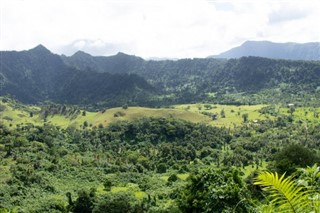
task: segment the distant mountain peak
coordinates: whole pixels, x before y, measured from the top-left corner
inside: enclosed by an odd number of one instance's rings
[[[289,42],[283,43],[277,43],[269,41],[246,41],[241,45],[237,47],[231,49],[218,55],[212,56],[208,56],[215,58],[238,58],[246,56],[253,56],[270,58],[277,59],[302,60],[320,60],[320,42],[300,43]]]
[[[127,54],[122,52],[118,52],[115,56],[131,56]]]
[[[44,45],[40,44],[35,47],[29,50],[31,52],[39,53],[41,54],[46,53],[50,53],[51,55],[51,51],[47,49]]]
[[[78,51],[74,53],[71,57],[79,57],[86,56],[84,57],[93,56],[91,55],[90,54],[80,50],[78,50]]]

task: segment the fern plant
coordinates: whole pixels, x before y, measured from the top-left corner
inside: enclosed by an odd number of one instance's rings
[[[272,212],[288,212],[299,213],[314,212],[310,208],[310,202],[309,198],[310,192],[304,187],[300,186],[290,177],[285,178],[285,174],[279,177],[278,173],[262,172],[264,173],[259,174],[256,180],[255,185],[259,185],[263,187],[263,190],[268,192],[271,199]]]

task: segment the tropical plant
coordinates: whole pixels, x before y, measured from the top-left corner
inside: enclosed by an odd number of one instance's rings
[[[291,212],[295,213],[302,212],[312,212],[312,206],[309,199],[309,196],[311,192],[304,187],[300,185],[293,180],[291,176],[285,178],[285,173],[280,178],[277,172],[273,173],[268,172],[264,172],[259,174],[254,184],[262,186],[264,191],[268,192],[271,199],[270,205],[266,208],[264,212]]]
[[[320,195],[319,191],[320,187],[318,183],[319,183],[320,179],[320,167],[316,164],[311,167],[303,168],[299,169],[298,171],[302,173],[299,177],[299,184],[305,186],[310,192],[310,193],[309,197],[312,208],[313,210],[314,208],[314,212],[320,212]]]

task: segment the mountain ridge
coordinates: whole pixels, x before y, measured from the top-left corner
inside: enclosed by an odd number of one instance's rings
[[[25,103],[37,103],[47,101],[52,101],[60,103],[81,104],[95,104],[99,103],[108,106],[117,106],[128,103],[133,103],[140,98],[154,92],[153,88],[142,78],[134,74],[122,73],[103,73],[93,72],[87,69],[82,70],[66,65],[62,59],[64,57],[52,53],[42,45],[41,45],[26,51],[7,51],[1,52],[0,63],[1,67],[0,74],[0,84],[1,86],[0,95],[10,95]]]
[[[305,97],[315,101],[315,97],[320,97],[320,61],[297,61],[278,59],[271,59],[259,57],[244,57],[237,59],[224,59],[208,58],[182,59],[175,61],[148,61],[136,56],[132,56],[122,53],[110,57],[98,56],[92,56],[83,52],[78,52],[72,56],[67,56],[54,54],[40,46],[40,47],[26,51],[1,52],[0,95],[12,95],[22,102],[35,103],[46,101],[52,101],[60,103],[95,106],[95,108],[121,106],[125,104],[140,106],[158,106],[209,101],[224,104],[251,104],[277,102],[285,103],[297,101],[302,104]]]
[[[320,42],[298,43],[291,42],[281,43],[277,43],[269,41],[246,41],[241,45],[233,48],[229,50],[213,56],[209,56],[209,58],[228,58],[226,59],[234,58],[238,58],[248,56],[253,56],[270,58],[275,59],[300,60],[320,60]]]

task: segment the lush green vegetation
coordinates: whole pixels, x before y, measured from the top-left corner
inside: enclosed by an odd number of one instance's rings
[[[137,57],[120,54],[110,57],[94,57],[80,52],[71,57],[54,55],[42,46],[21,52],[1,52],[0,93],[0,212],[154,212],[291,212],[319,212],[319,147],[320,143],[319,100],[320,63],[315,61],[291,61],[249,57],[228,60],[216,59],[186,59],[175,61],[146,61]],[[36,105],[26,105],[22,103],[32,103]]]
[[[226,104],[242,105],[247,104],[269,104],[288,103],[318,105],[317,99],[319,98],[319,80],[320,66],[319,62],[303,61],[276,60],[257,57],[245,57],[238,59],[184,59],[176,61],[145,61],[140,58],[123,54],[119,54],[111,57],[94,57],[87,54],[77,54],[68,58],[63,58],[64,62],[70,66],[83,70],[89,67],[92,70],[102,73],[133,73],[144,77],[160,94],[152,98],[157,102],[153,103],[156,106],[169,104],[198,102],[203,101]]]
[[[258,211],[281,212],[285,201],[280,204],[267,203],[264,198],[262,189],[254,184],[259,179],[262,186],[272,187],[258,177],[259,171],[267,170],[288,176],[290,174],[291,181],[305,183],[301,193],[311,188],[314,198],[319,191],[317,186],[319,179],[318,175],[313,177],[307,167],[319,163],[319,137],[318,108],[274,105],[236,106],[200,104],[176,105],[166,109],[150,109],[142,116],[142,109],[129,106],[97,112],[89,112],[78,107],[53,104],[38,106],[27,106],[3,97],[1,101],[0,154],[1,161],[0,168],[0,207],[3,212],[169,212],[253,212]],[[315,201],[307,199],[304,208],[313,209]],[[188,116],[195,119],[195,115],[205,118],[203,124],[196,120],[188,120]],[[100,121],[108,118],[103,116],[108,113],[111,120],[105,125],[101,125]],[[72,126],[72,120],[83,124]],[[178,119],[181,112],[184,120]],[[171,116],[164,117],[169,111]],[[316,165],[313,169],[318,171]]]

